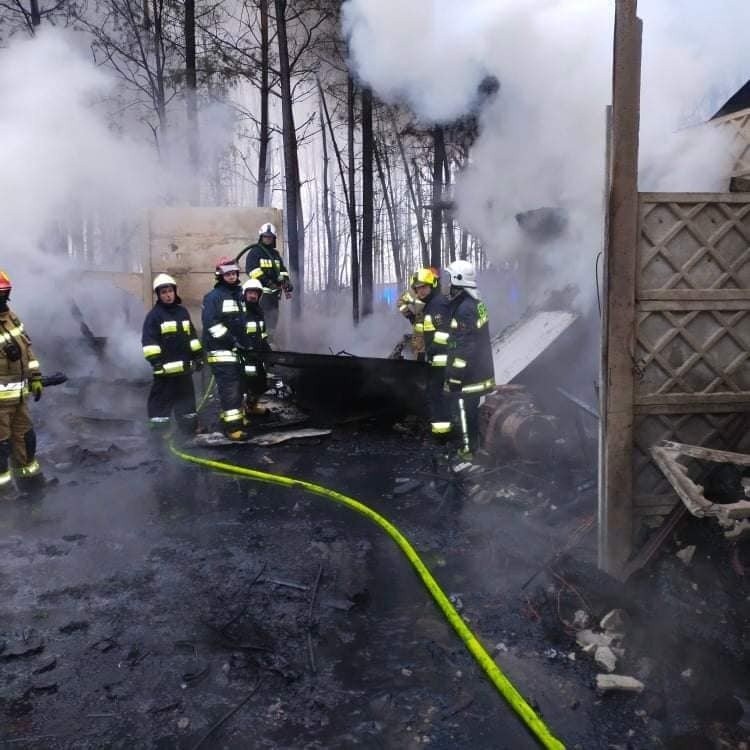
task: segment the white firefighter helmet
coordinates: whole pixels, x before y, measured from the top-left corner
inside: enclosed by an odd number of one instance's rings
[[[243,283],[242,287],[243,295],[246,291],[253,290],[257,290],[262,296],[263,290],[263,286],[259,279],[255,278],[251,278]]]
[[[160,287],[167,286],[173,286],[176,291],[177,285],[176,280],[171,276],[167,274],[161,273],[154,278],[153,283],[153,291],[157,292]]]
[[[275,225],[269,222],[262,224],[259,230],[259,236],[270,235],[276,238],[277,234]]]
[[[476,288],[476,273],[474,265],[468,261],[464,260],[456,260],[449,264],[446,269],[450,278],[450,284],[453,286],[467,288]]]
[[[468,261],[464,260],[456,260],[449,264],[446,268],[449,278],[449,283],[451,287],[466,290],[468,294],[478,300],[479,298],[476,281],[476,271],[474,265]]]

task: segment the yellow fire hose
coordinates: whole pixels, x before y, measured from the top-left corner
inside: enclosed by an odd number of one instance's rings
[[[404,553],[442,612],[474,658],[498,691],[537,739],[542,747],[554,750],[565,750],[563,743],[552,735],[551,731],[500,669],[456,610],[407,538],[387,519],[366,505],[346,495],[313,483],[188,454],[176,447],[171,440],[169,446],[171,452],[180,459],[218,471],[246,477],[262,482],[300,489],[326,498],[352,509],[375,523],[384,530]]]

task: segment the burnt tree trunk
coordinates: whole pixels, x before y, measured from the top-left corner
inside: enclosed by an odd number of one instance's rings
[[[336,262],[335,257],[333,228],[329,198],[329,168],[328,141],[326,129],[324,126],[321,130],[323,159],[323,187],[321,199],[321,209],[324,219],[327,254],[326,252],[327,261],[325,285],[326,291],[333,291],[336,286]],[[322,103],[320,115],[321,123],[325,122]]]
[[[286,23],[286,0],[275,0],[282,111],[283,146],[285,170],[285,193],[286,221],[289,267],[295,287],[295,293],[292,299],[292,310],[295,317],[301,315],[301,301],[304,281],[300,261],[300,233],[305,231],[300,224],[300,187],[298,157],[298,145],[294,118],[291,85],[291,75]]]
[[[403,272],[401,260],[401,245],[397,222],[395,216],[393,199],[388,184],[383,166],[383,160],[387,158],[387,154],[381,155],[377,143],[374,143],[374,156],[383,195],[391,238],[394,270],[399,287],[403,286]]]
[[[442,264],[442,207],[441,209],[444,164],[445,158],[445,145],[444,132],[442,126],[434,126],[433,131],[433,150],[432,183],[431,228],[431,237],[429,265],[434,268],[440,268]]]
[[[456,243],[454,222],[452,210],[447,210],[446,228],[448,251],[448,262],[450,263],[456,260]],[[447,156],[444,152],[444,174],[446,191],[451,187],[451,175],[450,164]]]
[[[374,273],[373,261],[374,233],[373,159],[373,108],[372,93],[369,88],[364,88],[361,96],[362,112],[362,227],[361,268],[362,290],[361,308],[362,316],[371,315],[373,311]]]
[[[200,161],[197,104],[197,84],[196,61],[195,28],[195,0],[185,0],[184,7],[185,70],[186,74],[186,88],[185,92],[186,100],[187,134],[188,156],[190,167],[189,201],[191,205],[198,205],[200,201]]]
[[[421,263],[423,267],[427,267],[431,265],[430,256],[430,250],[424,237],[423,220],[425,208],[424,207],[422,193],[422,185],[420,171],[416,158],[412,158],[412,165],[414,172],[414,178],[416,198],[416,211],[422,251],[421,256]]]
[[[268,0],[259,0],[261,47],[260,54],[261,60],[259,144],[257,179],[257,207],[267,206],[268,198],[267,193],[268,173],[268,154],[270,138],[269,123],[269,25]]]
[[[360,321],[360,297],[359,293],[360,275],[357,235],[356,190],[356,171],[354,147],[355,113],[355,102],[356,94],[353,79],[349,76],[347,86],[347,100],[348,120],[347,127],[349,160],[348,164],[349,180],[349,194],[350,198],[348,206],[349,212],[350,236],[350,252],[352,299],[352,313],[355,326]]]
[[[318,78],[317,82],[320,100],[337,162],[348,216],[350,216],[352,201],[352,197],[348,189],[341,152],[337,142],[325,95]],[[334,267],[337,274],[334,278],[339,278],[340,239],[338,234],[337,223],[338,222],[335,198],[335,181],[334,179],[331,192],[332,198],[331,205],[331,226],[334,243]],[[340,279],[337,288],[342,285]],[[341,270],[343,273],[343,264]]]
[[[152,87],[152,93],[159,123],[159,134],[160,152],[163,156],[163,150],[169,150],[165,81],[165,59],[163,21],[163,5],[162,0],[152,0],[153,20],[154,68],[154,75],[155,81]]]
[[[407,186],[413,209],[416,217],[417,227],[420,243],[423,265],[427,266],[429,262],[429,256],[422,218],[421,205],[421,198],[418,199],[416,193],[402,138],[397,128],[394,119],[393,127],[402,160],[407,183]]]
[[[30,0],[30,18],[31,24],[33,28],[39,27],[41,24],[41,13],[39,8],[39,4],[38,0]]]

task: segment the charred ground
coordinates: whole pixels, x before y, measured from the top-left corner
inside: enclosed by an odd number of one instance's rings
[[[332,748],[341,747],[530,748],[536,746],[464,650],[393,543],[364,518],[330,502],[292,490],[211,473],[150,450],[131,415],[143,396],[142,386],[122,386],[121,417],[81,411],[88,382],[55,394],[60,417],[40,426],[50,438],[42,452],[59,480],[43,497],[1,507],[0,701],[2,746],[46,748]],[[735,559],[722,538],[697,522],[679,527],[682,544],[695,538],[698,552],[688,568],[669,549],[625,587],[594,570],[594,492],[585,480],[594,468],[579,465],[574,475],[530,462],[509,463],[478,481],[448,482],[433,470],[430,451],[417,437],[375,420],[337,426],[330,437],[303,443],[194,452],[322,484],[354,496],[386,515],[408,536],[498,663],[569,748],[738,747],[746,732],[748,591],[741,558]],[[575,612],[584,610],[593,626],[612,607],[622,607],[629,617],[618,672],[639,677],[647,687],[643,694],[599,694],[593,689],[598,667],[576,644]]]

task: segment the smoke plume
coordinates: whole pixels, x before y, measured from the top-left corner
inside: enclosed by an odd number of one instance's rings
[[[604,196],[605,108],[611,99],[613,4],[592,0],[504,0],[468,0],[459,4],[444,0],[415,0],[405,5],[395,0],[348,0],[344,7],[344,29],[350,41],[351,60],[362,80],[389,102],[406,104],[427,122],[447,122],[471,110],[482,77],[493,74],[500,82],[499,92],[480,114],[480,135],[456,187],[457,217],[462,225],[480,237],[493,265],[517,272],[523,298],[529,302],[549,289],[577,283],[588,302],[593,299],[594,257],[601,248]],[[639,11],[644,23],[641,165],[641,190],[710,191],[726,189],[729,164],[726,137],[712,128],[686,127],[704,121],[750,73],[750,54],[741,38],[750,20],[750,8],[740,0],[727,0],[708,6],[695,2],[672,4],[642,0]],[[564,229],[544,242],[521,228],[517,214],[549,207],[565,217]]]

